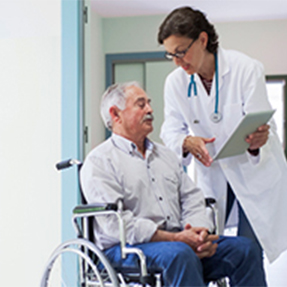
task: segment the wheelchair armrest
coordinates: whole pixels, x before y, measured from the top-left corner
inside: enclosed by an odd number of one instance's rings
[[[88,218],[99,216],[109,215],[113,215],[117,217],[118,220],[121,249],[123,251],[126,245],[125,232],[125,224],[123,219],[121,215],[121,207],[119,203],[118,204],[114,203],[95,203],[91,204],[87,204],[76,206],[73,210],[72,222],[79,238],[84,236],[83,231],[78,221],[79,219],[83,219],[84,220],[84,224],[87,223]],[[123,257],[126,254],[122,251]]]
[[[123,227],[123,223],[120,217],[118,210],[118,205],[114,203],[95,203],[91,204],[85,204],[76,206],[73,210],[72,222],[79,238],[84,236],[83,232],[83,228],[80,225],[78,221],[79,219],[83,219],[84,225],[88,226],[90,218],[97,216],[100,216],[109,214],[113,214],[117,216],[119,220],[119,224],[122,229]]]
[[[73,214],[81,214],[86,213],[84,214],[91,213],[106,211],[111,211],[109,210],[117,211],[118,209],[118,208],[117,204],[113,203],[109,203],[105,204],[104,203],[102,204],[89,204],[76,206],[73,210]]]
[[[145,256],[141,250],[137,248],[127,247],[126,245],[125,232],[124,221],[121,216],[121,209],[118,204],[112,203],[101,203],[99,204],[89,204],[76,206],[73,210],[73,223],[79,237],[83,237],[83,234],[79,225],[77,219],[82,218],[86,218],[94,216],[98,216],[110,214],[114,214],[118,218],[119,228],[119,232],[122,258],[124,259],[128,254],[133,253],[137,255],[139,259],[140,263],[141,276],[142,280],[147,281],[151,280],[147,274],[146,260]]]

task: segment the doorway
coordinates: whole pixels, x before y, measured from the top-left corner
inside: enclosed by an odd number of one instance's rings
[[[145,53],[112,54],[106,55],[106,87],[110,86],[111,84],[132,81],[137,81],[146,92],[148,96],[151,100],[151,104],[154,112],[154,121],[153,123],[154,129],[149,138],[154,141],[162,143],[162,142],[159,136],[164,117],[164,98],[163,100],[164,82],[166,77],[175,67],[174,63],[165,59],[164,52],[149,52]],[[109,131],[105,136],[109,137]]]

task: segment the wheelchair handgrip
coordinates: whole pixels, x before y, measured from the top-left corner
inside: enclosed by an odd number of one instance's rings
[[[68,168],[72,166],[73,164],[71,159],[70,159],[63,161],[56,164],[57,171],[58,170],[60,170]]]

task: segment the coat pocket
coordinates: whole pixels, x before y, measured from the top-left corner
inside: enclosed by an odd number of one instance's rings
[[[244,163],[240,164],[240,169],[247,187],[248,185],[248,190],[252,191],[252,194],[259,194],[267,191],[271,192],[274,185],[281,179],[282,173],[274,155],[274,154],[269,151],[269,154],[262,155],[259,164],[252,164],[249,160]]]

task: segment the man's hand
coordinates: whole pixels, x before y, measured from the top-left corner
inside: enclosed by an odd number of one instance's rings
[[[267,142],[269,133],[269,130],[270,126],[268,125],[262,125],[253,133],[247,136],[246,140],[245,141],[250,144],[249,149],[250,150],[254,150],[258,149],[263,146]]]
[[[193,227],[192,228],[190,224],[186,224],[184,231],[178,232],[175,236],[175,241],[180,241],[185,243],[189,245],[194,251],[200,259],[213,256],[216,251],[217,247],[217,244],[212,242],[220,238],[216,235],[213,235],[209,234],[207,229],[202,227]]]
[[[217,244],[212,242],[219,239],[219,235],[212,235],[208,233],[208,229],[203,227],[193,227],[189,224],[186,224],[185,228],[183,231],[175,233],[167,231],[161,230],[156,230],[151,239],[151,242],[170,241],[178,241],[183,242],[190,246],[194,251],[199,258],[201,259],[205,257],[209,257],[213,256],[217,248]]]
[[[206,144],[214,142],[215,138],[207,138],[199,137],[187,136],[184,141],[183,144],[182,149],[183,147],[183,153],[187,153],[188,152],[190,153],[205,166],[210,166],[213,160],[212,159],[209,154],[208,150],[206,148]]]

